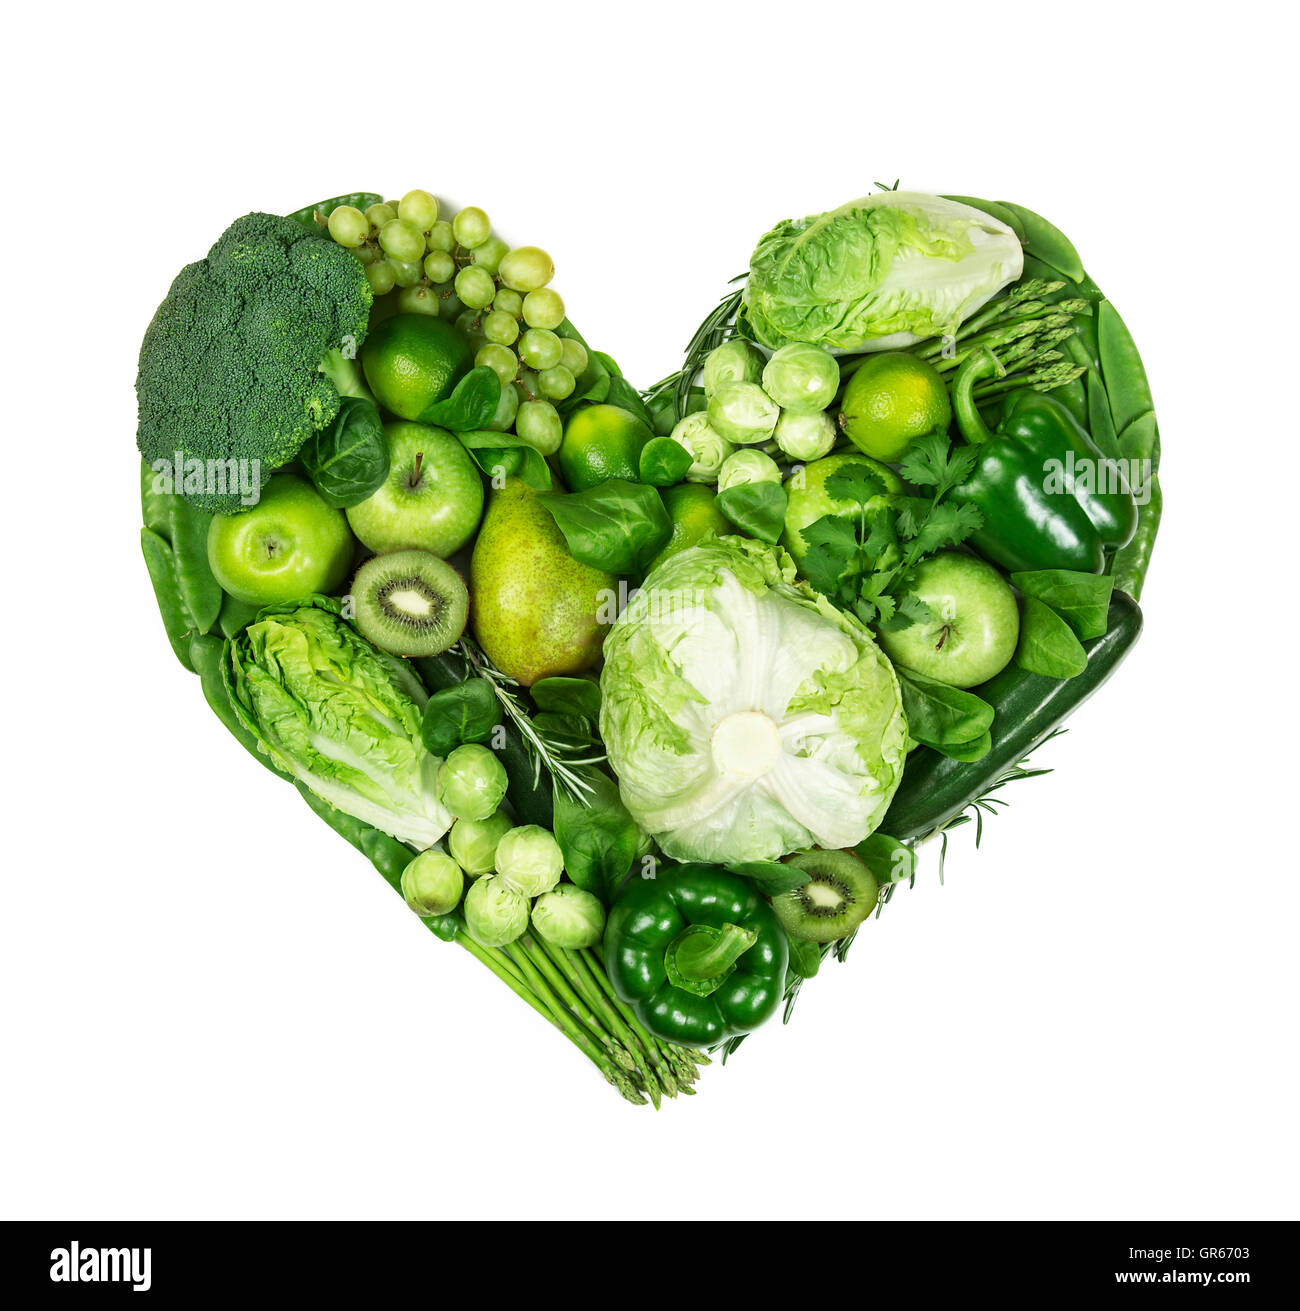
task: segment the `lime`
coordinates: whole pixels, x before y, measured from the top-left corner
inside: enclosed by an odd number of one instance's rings
[[[869,356],[848,381],[838,422],[852,442],[865,454],[890,464],[899,460],[913,439],[947,428],[952,418],[951,403],[942,377],[932,365],[904,351]]]
[[[367,383],[382,407],[404,420],[418,420],[429,406],[446,398],[473,363],[473,350],[463,334],[447,322],[425,313],[400,313],[385,319],[371,330],[362,348],[362,365]]]
[[[696,483],[681,483],[662,490],[661,496],[672,523],[672,533],[667,543],[651,564],[652,569],[669,557],[695,544],[708,533],[723,535],[733,532],[733,528],[717,507],[715,494],[709,486]]]
[[[627,411],[613,405],[599,404],[577,409],[567,422],[558,458],[562,475],[569,488],[574,491],[586,490],[612,478],[638,480],[641,448],[654,436],[647,425]]]

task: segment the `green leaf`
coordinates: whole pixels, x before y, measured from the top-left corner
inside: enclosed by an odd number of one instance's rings
[[[947,547],[958,545],[983,525],[983,516],[977,507],[964,503],[944,502],[932,506],[928,514],[916,526],[907,547],[907,559],[909,564],[919,563],[921,559]]]
[[[636,389],[619,374],[612,371],[605,401],[632,414],[649,427],[653,428],[653,416]],[[601,355],[602,362],[607,361],[606,367],[613,365],[613,361]]]
[[[768,543],[776,544],[783,530],[788,499],[784,488],[778,482],[762,481],[732,486],[718,493],[715,503],[720,512],[743,533]]]
[[[671,486],[681,481],[693,463],[693,456],[684,446],[666,436],[657,436],[647,442],[641,451],[639,461],[639,477],[642,482],[659,487]]]
[[[1086,640],[1099,637],[1107,631],[1109,606],[1114,584],[1112,577],[1061,569],[1050,569],[1010,574],[1010,581],[1025,597],[1033,597],[1049,607],[1068,624],[1078,638]]]
[[[1087,655],[1071,628],[1064,619],[1036,597],[1026,595],[1022,610],[1020,638],[1015,657],[1017,664],[1026,671],[1052,678],[1066,679],[1082,673],[1087,668]]]
[[[886,834],[877,832],[869,836],[854,849],[856,853],[870,869],[880,886],[910,881],[915,874],[915,852],[911,847]]]
[[[579,716],[594,723],[599,717],[601,698],[599,685],[595,680],[577,677],[552,676],[536,681],[529,690],[534,702],[540,711],[553,714]]]
[[[585,491],[569,494],[543,493],[538,498],[555,519],[574,559],[610,573],[629,575],[639,572],[666,545],[673,527],[656,488],[619,479],[611,479]]]
[[[897,668],[909,735],[913,740],[950,755],[949,748],[977,741],[993,724],[994,708],[975,694],[931,679],[909,670]]]
[[[334,421],[324,430],[314,434],[302,447],[299,456],[318,493],[327,504],[335,508],[352,507],[369,498],[387,479],[390,468],[390,453],[378,407],[366,398],[344,397]]]
[[[483,678],[473,677],[458,685],[438,692],[431,696],[424,710],[420,734],[425,746],[432,755],[445,757],[458,746],[467,743],[480,743],[488,740],[500,720],[500,705],[491,685]]]
[[[483,472],[492,480],[515,475],[534,490],[547,491],[553,486],[549,467],[537,449],[513,433],[504,433],[491,430],[462,431],[455,434]]]
[[[904,479],[915,486],[929,486],[935,488],[934,499],[938,500],[970,475],[978,457],[976,450],[968,446],[954,448],[944,433],[933,433],[917,439],[911,443],[900,462],[899,471]]]
[[[851,463],[843,466],[830,475],[825,482],[825,494],[833,501],[842,501],[864,506],[877,497],[888,493],[888,488],[878,473],[864,463]]]
[[[494,370],[484,365],[470,370],[459,382],[450,396],[427,407],[420,416],[419,422],[441,427],[457,433],[483,428],[491,422],[501,397],[501,382]]]
[[[789,971],[799,978],[810,978],[815,976],[820,968],[821,958],[821,951],[818,944],[788,935],[789,957]]]
[[[603,772],[588,770],[583,777],[592,789],[584,801],[576,801],[557,786],[554,793],[554,835],[564,855],[566,873],[572,882],[608,903],[630,870],[640,841],[637,825],[622,803],[616,784]]]
[[[978,738],[968,742],[950,745],[941,749],[941,754],[960,762],[967,763],[979,760],[991,750],[992,742],[990,733],[986,732]]]
[[[732,864],[726,867],[730,872],[751,882],[762,895],[771,898],[803,886],[810,880],[810,873],[795,866],[779,862],[767,861],[755,861]]]

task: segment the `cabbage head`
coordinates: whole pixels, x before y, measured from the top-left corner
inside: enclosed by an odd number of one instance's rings
[[[948,335],[998,291],[1020,276],[1024,260],[1020,243],[1010,227],[970,206],[924,193],[883,191],[815,217],[783,221],[761,238],[752,256],[744,299],[746,320],[757,341],[770,349],[800,341],[846,352],[894,349],[931,336]]]
[[[435,797],[435,780],[441,760],[428,752],[421,739],[421,718],[428,696],[406,662],[376,649],[341,617],[339,603],[320,596],[300,605],[269,608],[225,645],[222,676],[235,714],[273,764],[339,810],[422,850],[435,844],[451,826],[452,816]]]
[[[843,848],[859,843],[880,823],[902,775],[908,738],[894,669],[860,623],[802,585],[794,585],[794,567],[785,552],[746,538],[711,538],[670,557],[652,571],[612,628],[605,642],[600,727],[626,808],[671,859],[725,864],[775,858],[810,847]]]

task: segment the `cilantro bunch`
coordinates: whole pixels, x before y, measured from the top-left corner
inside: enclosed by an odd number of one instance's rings
[[[801,531],[809,547],[799,566],[811,585],[841,608],[857,615],[864,623],[891,632],[931,618],[930,607],[909,591],[917,565],[938,551],[958,545],[983,525],[978,508],[948,500],[948,495],[972,473],[977,456],[970,446],[953,448],[947,436],[937,433],[913,441],[900,463],[898,472],[917,494],[894,493],[868,462],[847,464],[826,479],[825,492],[834,500],[854,505],[855,513],[828,513]]]

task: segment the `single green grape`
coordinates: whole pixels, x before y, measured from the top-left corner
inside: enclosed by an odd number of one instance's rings
[[[430,229],[426,240],[429,251],[441,251],[449,253],[453,251],[456,245],[456,241],[450,221],[440,219],[434,223]]]
[[[490,305],[495,293],[495,286],[492,275],[472,265],[461,270],[455,277],[455,292],[466,306],[473,309],[483,309]]]
[[[520,402],[516,387],[510,385],[503,385],[501,395],[495,412],[488,425],[490,429],[501,432],[508,432],[514,424]]]
[[[573,373],[575,378],[579,376],[586,370],[588,362],[588,353],[582,343],[570,338],[561,338],[561,363]]]
[[[440,312],[440,305],[436,290],[427,286],[418,284],[413,286],[403,288],[398,295],[397,302],[400,312],[419,313],[436,317]]]
[[[438,219],[439,211],[439,202],[428,190],[414,189],[407,192],[398,203],[397,210],[398,217],[410,222],[423,233],[427,233]]]
[[[541,288],[527,294],[523,300],[523,319],[530,328],[554,329],[559,327],[565,316],[565,305],[560,295],[551,288]]]
[[[563,400],[572,394],[576,385],[575,375],[567,368],[561,364],[542,370],[537,377],[541,394],[551,400]]]
[[[455,264],[450,254],[442,250],[432,250],[425,257],[423,264],[424,272],[431,282],[438,284],[451,282],[454,278],[456,273]]]
[[[440,316],[447,320],[456,321],[465,309],[459,298],[455,294],[453,284],[449,283],[437,287],[440,300]]]
[[[513,351],[506,346],[489,342],[477,351],[474,362],[476,367],[489,367],[496,373],[500,380],[503,388],[507,388],[514,380],[518,372],[518,360]]]
[[[385,202],[378,202],[368,207],[365,211],[365,215],[371,226],[371,232],[375,233],[387,222],[397,218],[396,208],[392,205]]]
[[[494,275],[498,273],[501,260],[508,251],[509,247],[500,237],[490,235],[485,241],[473,250],[473,263],[477,266]]]
[[[391,258],[405,262],[419,261],[423,256],[425,249],[423,233],[411,223],[398,217],[383,224],[379,231],[379,245]]]
[[[525,294],[539,289],[547,285],[554,275],[554,262],[548,253],[536,246],[523,246],[511,250],[501,260],[499,274],[508,287]]]
[[[364,265],[369,265],[380,257],[380,253],[376,247],[369,242],[353,248],[349,248],[351,253]]]
[[[519,326],[515,317],[500,310],[494,309],[485,316],[483,326],[484,332],[489,341],[506,346],[512,346],[519,336]]]
[[[468,249],[474,249],[484,244],[491,235],[491,225],[487,213],[478,207],[470,206],[461,210],[452,220],[452,228],[457,242]]]
[[[485,343],[482,333],[480,312],[473,308],[466,308],[456,317],[455,324],[456,328],[463,334],[475,350]]]
[[[393,267],[395,283],[398,287],[407,288],[412,287],[422,279],[422,264],[418,261],[403,261],[395,259],[390,256],[388,261]]]
[[[370,224],[364,214],[355,206],[346,205],[337,207],[328,217],[328,230],[332,238],[343,247],[354,248],[361,246],[369,232]]]
[[[519,391],[519,397],[521,402],[537,399],[540,390],[538,374],[528,369],[522,369],[515,385]]]
[[[515,422],[517,435],[544,455],[552,455],[560,448],[563,435],[563,426],[559,415],[554,407],[546,401],[527,401],[519,406]]]
[[[523,297],[517,292],[511,289],[503,287],[497,291],[493,302],[494,308],[517,319],[522,316]]]
[[[395,272],[392,264],[387,260],[378,260],[366,267],[365,271],[374,295],[383,295],[392,290],[396,283]]]
[[[559,364],[562,356],[562,349],[560,340],[555,333],[545,329],[531,328],[521,336],[518,350],[521,358],[532,368],[538,370],[548,369]]]

